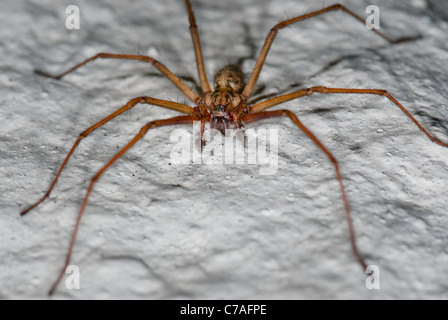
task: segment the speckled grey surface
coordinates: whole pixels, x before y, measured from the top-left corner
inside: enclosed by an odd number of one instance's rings
[[[369,96],[311,96],[287,103],[283,106],[294,111],[338,158],[353,216],[359,248],[368,263],[381,267],[381,290],[366,290],[365,276],[350,251],[344,211],[333,168],[326,157],[286,119],[264,122],[261,126],[280,129],[279,170],[274,176],[261,176],[257,165],[170,166],[170,127],[152,131],[103,176],[93,191],[81,226],[72,262],[81,269],[81,290],[69,291],[61,284],[53,298],[194,298],[276,299],[319,298],[391,299],[448,298],[448,211],[448,150],[434,144],[386,98]],[[98,52],[150,53],[181,77],[198,79],[183,1],[126,1],[3,1],[0,15],[0,298],[44,298],[62,266],[74,222],[90,178],[148,121],[177,114],[156,107],[140,106],[109,123],[84,140],[72,158],[49,200],[22,219],[19,212],[42,196],[78,134],[128,101],[140,94],[187,103],[181,93],[149,66],[137,62],[97,61],[59,81],[34,75],[35,67],[56,73]],[[377,4],[381,10],[381,30],[392,38],[422,34],[422,40],[391,46],[342,13],[333,13],[295,25],[279,33],[259,79],[260,96],[316,85],[388,89],[431,133],[448,142],[448,39],[447,10],[435,1],[341,1],[364,17],[367,4]],[[218,67],[242,58],[244,70],[248,73],[268,31],[277,21],[331,4],[312,1],[212,1],[193,1],[209,78]],[[70,31],[65,28],[65,6],[76,3],[81,9],[81,29]]]

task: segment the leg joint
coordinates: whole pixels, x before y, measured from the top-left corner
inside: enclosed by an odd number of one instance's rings
[[[330,7],[332,7],[336,10],[342,9],[346,9],[345,8],[342,4],[338,3],[337,3],[332,6]]]
[[[91,132],[89,128],[88,130],[86,130],[83,132],[78,136],[78,140],[82,140],[83,139]]]

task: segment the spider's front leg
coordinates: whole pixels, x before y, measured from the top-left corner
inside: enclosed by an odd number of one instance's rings
[[[94,131],[106,123],[125,112],[125,111],[129,110],[138,104],[149,104],[154,105],[173,110],[187,114],[192,114],[194,111],[194,109],[186,105],[170,101],[162,100],[149,97],[139,97],[131,100],[126,104],[116,111],[106,117],[80,134],[72,147],[66,157],[58,171],[50,187],[43,197],[25,210],[21,212],[22,217],[24,215],[36,207],[41,203],[47,198],[48,198],[56,183],[61,173],[65,167],[69,159],[81,141]]]
[[[367,265],[357,249],[355,234],[348,201],[343,183],[342,176],[339,169],[338,161],[310,130],[300,121],[294,113],[288,110],[277,110],[275,111],[264,111],[248,114],[242,118],[243,122],[248,123],[270,118],[286,116],[304,132],[329,158],[334,167],[340,187],[342,198],[344,204],[349,231],[351,247],[354,255],[364,270],[366,271]]]
[[[185,96],[193,102],[197,102],[199,100],[199,96],[195,93],[180,79],[175,75],[166,67],[154,58],[147,56],[139,55],[119,54],[103,53],[99,53],[94,56],[87,59],[64,72],[60,74],[55,76],[39,70],[35,70],[35,73],[47,77],[59,80],[66,75],[72,72],[88,63],[97,59],[114,59],[135,60],[150,63],[157,69],[175,85]]]
[[[78,214],[76,222],[69,246],[64,266],[61,271],[58,277],[49,291],[49,295],[53,294],[57,286],[65,274],[66,269],[69,265],[81,219],[85,209],[90,194],[94,185],[106,170],[120,158],[127,151],[141,139],[144,137],[148,130],[164,126],[183,124],[192,124],[193,122],[201,120],[197,115],[187,115],[185,116],[179,116],[167,119],[152,121],[143,126],[137,135],[124,147],[108,162],[98,172],[91,180],[85,196],[80,210]]]
[[[340,186],[342,197],[344,202],[349,230],[352,249],[355,256],[363,268],[367,266],[357,249],[356,242],[348,201],[345,192],[342,179],[337,161],[324,145],[307,129],[291,111],[287,110],[263,111],[267,109],[288,101],[317,93],[329,94],[330,93],[361,94],[369,94],[385,96],[403,111],[417,126],[421,131],[427,135],[430,140],[444,147],[448,147],[447,143],[441,141],[429,133],[396,99],[385,90],[371,89],[332,88],[317,86],[274,97],[256,104],[250,108],[250,113],[242,118],[247,123],[274,117],[287,116],[329,157],[334,166]]]

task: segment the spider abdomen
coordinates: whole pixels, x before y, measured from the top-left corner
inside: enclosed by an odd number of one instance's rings
[[[230,89],[238,93],[242,92],[244,85],[244,75],[241,69],[238,65],[234,64],[230,64],[222,68],[216,72],[214,79],[214,90],[223,89]]]

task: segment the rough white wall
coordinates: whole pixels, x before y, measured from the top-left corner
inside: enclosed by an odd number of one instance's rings
[[[288,298],[447,298],[448,189],[448,150],[430,142],[400,110],[383,97],[338,95],[314,96],[287,103],[283,106],[295,112],[338,158],[353,214],[359,249],[369,263],[381,268],[381,291],[366,290],[365,277],[350,250],[345,214],[333,168],[326,157],[286,119],[266,121],[259,126],[280,129],[279,170],[275,176],[260,176],[258,165],[179,166],[170,165],[170,127],[152,131],[102,177],[91,195],[78,237],[72,261],[81,268],[81,290],[67,291],[62,283],[54,298]],[[0,195],[0,298],[43,298],[62,266],[74,222],[89,180],[147,121],[174,116],[175,112],[141,105],[104,126],[81,143],[48,201],[22,219],[19,212],[42,196],[78,134],[135,96],[145,95],[187,103],[180,92],[148,65],[136,62],[96,61],[60,81],[39,77],[32,72],[36,68],[56,73],[98,52],[151,54],[180,76],[198,79],[183,1],[36,1],[4,1],[0,15]],[[295,25],[280,32],[259,79],[260,95],[287,92],[312,85],[388,89],[429,131],[448,142],[448,40],[447,9],[434,1],[352,1],[340,1],[364,17],[366,5],[375,4],[381,8],[381,30],[392,38],[422,34],[422,40],[391,46],[343,13],[333,13]],[[193,1],[209,78],[217,68],[244,56],[243,68],[248,73],[268,31],[277,21],[328,5],[310,1],[197,1]],[[65,7],[73,3],[81,8],[81,30],[70,31],[65,28]]]

